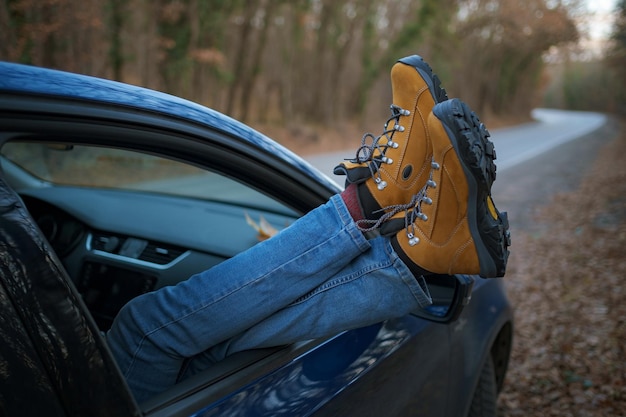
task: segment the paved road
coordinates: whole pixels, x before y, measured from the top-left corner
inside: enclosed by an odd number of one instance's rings
[[[495,130],[492,134],[492,139],[496,147],[498,170],[501,172],[520,163],[540,155],[569,141],[577,139],[597,130],[606,124],[608,119],[606,115],[600,113],[586,112],[575,112],[546,109],[537,109],[533,112],[534,122],[511,128]]]
[[[508,211],[512,229],[517,228],[531,230],[542,227],[533,220],[537,208],[547,203],[554,193],[570,190],[578,184],[584,172],[593,162],[599,148],[614,137],[618,131],[618,125],[604,114],[585,112],[572,112],[544,109],[537,109],[533,115],[537,121],[515,127],[491,131],[491,138],[495,145],[497,156],[497,178],[493,188],[493,194],[496,204],[501,211]],[[353,153],[353,149],[349,151],[310,156],[306,159],[343,186],[343,177],[332,175],[332,170],[338,161]]]
[[[498,175],[493,187],[493,195],[499,209],[508,211],[512,229],[522,229],[530,232],[541,231],[542,225],[536,222],[535,215],[540,207],[549,203],[555,194],[570,191],[578,187],[579,183],[594,162],[600,148],[616,137],[619,132],[619,124],[613,118],[606,118],[603,124],[591,129],[581,129],[581,134],[570,138],[566,141],[562,141],[556,145],[530,157],[513,165],[498,166]],[[498,153],[498,142],[495,147]],[[576,211],[576,206],[570,208]]]
[[[492,140],[496,146],[498,171],[501,172],[520,163],[537,156],[567,142],[578,138],[596,130],[607,123],[607,116],[601,113],[564,111],[549,109],[536,109],[533,113],[533,117],[537,121],[510,128],[500,129],[490,131]],[[332,171],[337,162],[354,154],[354,148],[348,150],[309,156],[304,158],[342,186],[344,178],[335,176]]]

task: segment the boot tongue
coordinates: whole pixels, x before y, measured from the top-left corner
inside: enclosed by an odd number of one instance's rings
[[[360,166],[350,167],[346,166],[353,163],[348,162],[344,163],[341,163],[334,168],[333,173],[336,175],[346,175],[346,186],[349,184],[359,184],[366,181],[367,179],[371,177],[371,172],[367,166]]]
[[[396,235],[397,233],[405,228],[405,222],[404,218],[397,218],[391,219],[383,223],[380,227],[380,234],[384,236],[389,236]]]

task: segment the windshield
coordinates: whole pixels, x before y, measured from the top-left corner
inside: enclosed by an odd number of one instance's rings
[[[80,145],[25,142],[9,142],[2,147],[1,154],[36,180],[59,185],[99,188],[109,188],[166,194],[228,203],[292,213],[290,209],[261,193],[223,175],[208,171],[204,169],[174,160],[130,150]]]

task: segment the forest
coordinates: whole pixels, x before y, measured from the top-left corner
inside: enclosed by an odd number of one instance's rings
[[[586,11],[578,0],[197,0],[0,0],[0,60],[19,62],[102,77],[139,85],[177,95],[213,108],[253,125],[274,126],[310,125],[332,127],[346,121],[368,126],[369,119],[379,120],[391,101],[388,74],[395,60],[417,52],[433,66],[451,97],[461,97],[488,119],[525,120],[532,108],[547,101],[555,107],[578,108],[601,106],[603,111],[623,111],[624,92],[615,88],[615,80],[624,80],[626,40],[625,0],[619,0],[618,17],[613,29],[613,46],[599,59],[589,62],[576,47],[585,34],[581,27]],[[595,84],[593,99],[580,92],[582,85],[588,91],[589,83]]]

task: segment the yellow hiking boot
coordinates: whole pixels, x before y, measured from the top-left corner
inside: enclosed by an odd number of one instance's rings
[[[391,69],[391,78],[393,101],[391,108],[391,116],[385,124],[383,133],[377,137],[369,133],[364,136],[355,158],[341,163],[335,168],[334,173],[338,175],[346,175],[346,183],[359,184],[358,191],[363,213],[369,218],[380,217],[387,207],[405,203],[422,188],[429,174],[432,149],[425,125],[427,118],[435,104],[448,99],[438,77],[434,75],[429,65],[417,54],[399,60]],[[373,140],[371,144],[366,143],[369,139]]]
[[[491,197],[491,188],[496,175],[494,144],[489,140],[489,132],[467,105],[457,98],[435,105],[426,123],[433,149],[432,161],[433,165],[429,179],[414,197],[406,213],[398,213],[381,227],[381,234],[393,234],[391,240],[395,250],[415,274],[422,274],[426,272],[445,274],[478,274],[485,278],[502,277],[505,273],[509,253],[510,237],[507,214],[497,210]]]

